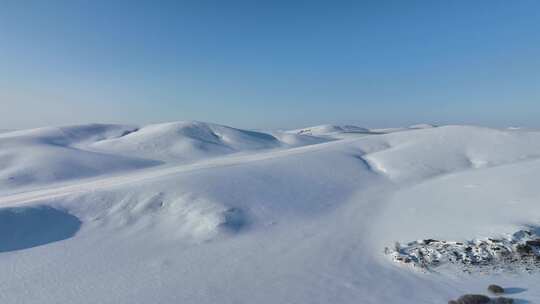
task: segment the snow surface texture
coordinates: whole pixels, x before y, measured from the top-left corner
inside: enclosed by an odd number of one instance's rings
[[[383,248],[426,239],[463,241],[493,238],[502,239],[516,231],[538,227],[540,222],[540,158],[540,132],[520,129],[501,130],[466,126],[415,126],[408,128],[371,130],[348,126],[324,126],[284,132],[257,132],[198,122],[182,122],[143,126],[90,125],[4,132],[0,136],[0,303],[408,303],[443,303],[467,293],[484,293],[487,285],[495,283],[511,290],[518,303],[534,303],[540,301],[540,273],[520,271],[498,273],[481,271],[464,272],[458,266],[437,267],[435,271],[420,272],[388,258]],[[407,255],[420,241],[399,249]]]

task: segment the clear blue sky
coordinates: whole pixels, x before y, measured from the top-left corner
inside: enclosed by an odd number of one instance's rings
[[[465,1],[252,1],[124,1],[74,0],[34,1],[2,0],[0,7],[0,128],[19,128],[93,122],[144,123],[178,120],[199,120],[253,128],[284,128],[323,123],[355,123],[366,126],[397,126],[422,122],[437,123],[471,123],[496,126],[522,125],[540,128],[540,0],[504,1],[489,0]]]

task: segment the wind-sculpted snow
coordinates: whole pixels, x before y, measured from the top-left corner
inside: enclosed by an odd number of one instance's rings
[[[383,248],[400,241],[400,254],[412,255],[419,246],[459,245],[451,240],[484,240],[503,240],[506,233],[537,225],[540,221],[540,191],[536,182],[540,179],[540,133],[526,130],[502,130],[462,126],[401,128],[351,132],[326,127],[322,135],[287,132],[256,132],[197,122],[184,122],[144,126],[117,126],[97,125],[0,133],[0,206],[11,209],[46,205],[63,214],[40,228],[62,226],[66,218],[77,219],[80,226],[62,237],[41,238],[40,246],[0,251],[0,302],[5,303],[319,303],[445,303],[464,294],[482,293],[489,284],[498,284],[520,292],[513,298],[533,303],[540,298],[540,273],[517,270],[511,275],[448,268],[424,273],[397,266],[384,253]],[[30,222],[37,223],[47,218],[47,212],[39,211]],[[31,226],[15,223],[2,230]],[[439,240],[429,244],[415,240]],[[19,175],[18,184],[8,179]],[[56,173],[65,171],[60,182]],[[27,223],[24,217],[16,223]]]
[[[322,143],[334,140],[336,139],[325,137],[315,136],[307,134],[300,134],[288,132],[281,132],[277,131],[275,132],[270,132],[271,135],[279,139],[283,143],[290,147],[297,147],[309,145]]]
[[[87,150],[82,146],[89,142],[93,142],[113,137],[118,137],[132,129],[132,127],[126,126],[93,124],[95,125],[54,128],[45,128],[29,130],[23,130],[0,134],[0,190],[9,190],[15,188],[80,178],[125,171],[157,165],[159,161],[141,159],[132,157],[106,154]]]
[[[161,192],[146,191],[139,192],[133,191],[120,195],[113,193],[102,196],[91,195],[83,199],[87,200],[91,199],[114,203],[96,211],[97,213],[92,215],[91,225],[114,231],[115,233],[136,234],[146,231],[160,234],[162,239],[169,240],[196,242],[208,241],[231,233],[239,233],[248,223],[248,216],[241,208],[228,207],[220,203],[189,193],[182,192],[173,194],[169,191]]]
[[[202,159],[236,153],[240,153],[321,143],[323,139],[307,136],[279,133],[283,141],[269,134],[199,122],[178,122],[162,124],[143,126],[145,127],[97,124],[15,131],[0,134],[0,190],[11,190],[21,187],[32,186],[131,171],[167,163],[191,162]]]
[[[540,157],[540,132],[522,132],[463,126],[447,126],[445,127],[432,128],[393,133],[380,136],[380,140],[384,141],[389,148],[371,154],[366,157],[381,173],[398,182],[415,182],[437,176],[464,170],[490,167],[538,158]]]
[[[273,136],[265,133],[236,129],[224,126],[198,122],[180,122],[151,125],[144,127],[137,131],[122,137],[97,142],[91,147],[101,151],[138,156],[153,159],[159,159],[168,161],[191,160],[220,155],[243,151],[267,149],[279,147],[281,143]]]
[[[124,156],[111,155],[83,150],[73,147],[43,143],[29,144],[24,144],[3,144],[0,153],[0,190],[7,190],[34,185],[42,185],[54,182],[63,181],[133,170],[157,165],[161,162]]]

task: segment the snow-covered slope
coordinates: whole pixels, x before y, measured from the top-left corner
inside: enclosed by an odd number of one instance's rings
[[[318,136],[315,136],[308,134],[303,133],[299,134],[295,132],[284,131],[274,131],[268,133],[282,141],[281,142],[289,147],[296,147],[315,144],[327,142],[335,139],[331,138]]]
[[[393,180],[408,183],[447,173],[474,168],[483,168],[532,159],[540,157],[540,137],[538,132],[521,132],[509,130],[501,130],[477,127],[463,126],[446,126],[444,127],[425,129],[387,134],[378,138],[387,148],[371,154],[365,158],[380,172]]]
[[[17,187],[61,181],[77,178],[94,176],[141,168],[158,164],[157,161],[139,159],[133,157],[105,154],[86,150],[78,147],[87,143],[114,137],[120,137],[131,129],[126,126],[104,125],[86,125],[81,126],[54,128],[46,128],[9,132],[0,134],[0,189],[10,189]]]
[[[289,131],[289,133],[309,135],[316,136],[337,136],[349,133],[354,133],[365,134],[370,133],[370,130],[365,128],[352,125],[334,125],[324,124],[326,125],[321,125],[305,128],[294,130]]]
[[[145,126],[132,133],[122,137],[103,140],[90,145],[93,149],[115,153],[131,155],[136,155],[142,157],[172,161],[173,160],[191,160],[243,151],[267,149],[279,147],[281,143],[274,137],[265,133],[237,129],[220,125],[198,122],[175,122]]]
[[[278,133],[279,139],[269,134],[233,128],[214,124],[199,122],[175,122],[140,127],[136,126],[108,125],[98,124],[36,129],[0,133],[0,189],[13,189],[25,186],[67,181],[79,178],[106,175],[168,163],[190,162],[201,159],[235,153],[320,143],[324,140],[308,136]]]
[[[451,267],[425,273],[395,264],[384,253],[384,247],[424,238],[463,240],[514,232],[523,227],[538,227],[540,222],[540,191],[534,182],[540,178],[540,132],[460,126],[410,129],[388,134],[349,133],[348,137],[277,132],[272,135],[201,123],[173,123],[143,127],[103,127],[91,132],[71,131],[68,136],[55,129],[24,131],[0,135],[0,144],[18,151],[28,147],[67,149],[97,167],[103,160],[92,160],[87,153],[133,161],[161,160],[166,165],[133,169],[83,180],[74,177],[61,184],[51,182],[13,192],[6,188],[0,192],[0,303],[17,303],[443,303],[462,294],[483,292],[488,284],[495,283],[512,288],[514,297],[525,303],[540,300],[540,272],[507,274],[479,273],[467,274]],[[56,155],[40,153],[42,169],[49,171],[47,159]],[[2,167],[22,163],[14,158],[4,158]],[[188,163],[184,155],[194,156]],[[13,232],[21,237],[13,240]]]

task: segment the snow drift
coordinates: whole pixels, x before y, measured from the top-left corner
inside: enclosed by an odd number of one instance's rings
[[[497,237],[530,227],[538,227],[540,216],[538,180],[540,169],[540,132],[525,130],[503,130],[466,126],[418,127],[366,133],[363,129],[326,127],[307,134],[292,132],[255,132],[199,122],[182,122],[145,126],[121,126],[99,125],[19,131],[0,134],[1,155],[0,219],[9,217],[16,220],[0,221],[1,230],[19,229],[35,239],[17,244],[0,238],[0,243],[13,244],[0,251],[0,301],[9,303],[444,303],[463,294],[483,291],[487,285],[495,283],[521,290],[515,297],[523,301],[540,300],[540,272],[516,273],[512,276],[461,272],[448,268],[420,274],[390,262],[383,250],[396,242],[413,246],[405,254],[416,252],[414,240],[434,239],[460,241]]]

